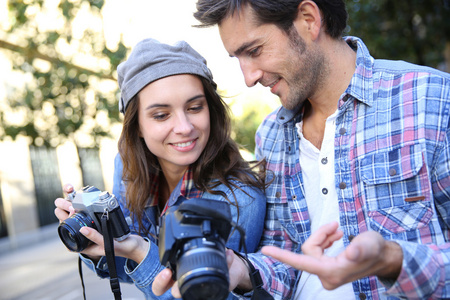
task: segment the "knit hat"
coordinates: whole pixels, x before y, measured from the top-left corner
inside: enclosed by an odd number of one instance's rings
[[[208,69],[206,60],[185,41],[180,41],[173,45],[164,44],[154,39],[145,39],[138,43],[132,51],[127,61],[120,63],[117,69],[118,73],[118,83],[121,90],[121,98],[119,102],[119,110],[124,113],[130,100],[141,90],[150,83],[157,80],[168,76],[182,74],[190,74],[202,76],[208,80],[216,88],[211,71]]]

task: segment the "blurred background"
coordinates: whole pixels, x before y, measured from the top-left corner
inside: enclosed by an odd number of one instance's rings
[[[121,116],[118,109],[117,65],[126,58],[133,46],[142,39],[150,37],[169,43],[185,39],[207,59],[220,91],[233,111],[233,138],[243,146],[245,155],[251,158],[254,147],[254,133],[265,115],[280,105],[278,99],[261,86],[250,89],[246,87],[236,59],[230,58],[223,48],[217,28],[202,29],[193,27],[197,22],[193,17],[196,0],[68,0],[0,0],[0,291],[0,299],[64,299],[61,295],[52,297],[45,293],[31,295],[30,290],[49,289],[49,284],[68,272],[76,275],[76,256],[62,249],[56,233],[57,220],[54,214],[54,199],[61,196],[63,184],[71,182],[76,188],[89,184],[104,190],[112,191],[113,159],[117,152],[117,141],[121,131]],[[346,34],[361,37],[375,58],[400,59],[450,72],[450,0],[346,0],[349,18]],[[73,269],[54,266],[54,274],[37,287],[24,285],[15,289],[11,284],[12,274],[21,263],[20,280],[38,268],[54,264],[56,257],[50,251],[58,251],[60,262],[68,260]],[[33,256],[41,265],[22,258]],[[40,255],[33,255],[33,246],[42,251]],[[105,298],[111,296],[107,284]],[[69,285],[60,285],[60,289],[69,289]]]

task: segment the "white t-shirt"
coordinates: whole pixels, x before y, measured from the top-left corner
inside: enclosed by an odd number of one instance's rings
[[[300,163],[302,171],[305,195],[306,200],[311,223],[311,229],[313,233],[320,227],[325,224],[335,221],[339,222],[339,214],[338,199],[335,184],[334,155],[334,138],[336,125],[335,123],[337,112],[327,118],[323,142],[320,150],[303,137],[302,130],[303,122],[297,123],[296,125],[300,139]],[[323,288],[318,276],[303,271],[297,287],[294,299],[304,300],[333,299],[345,300],[350,299],[355,300],[355,295],[351,283],[346,284],[334,290],[330,291]],[[331,256],[336,256],[344,250],[343,240],[341,239],[325,250],[326,255]]]

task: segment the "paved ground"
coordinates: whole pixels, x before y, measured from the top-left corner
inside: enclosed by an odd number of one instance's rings
[[[78,274],[77,259],[77,255],[68,251],[62,243],[55,230],[55,238],[47,238],[43,241],[35,243],[29,246],[23,246],[14,250],[0,252],[0,300],[68,300],[83,299],[80,279]],[[83,267],[83,272],[87,299],[114,299],[113,295],[110,289],[109,280],[100,279],[93,274],[87,267]],[[133,285],[121,283],[122,300],[136,300],[145,299],[142,293]]]

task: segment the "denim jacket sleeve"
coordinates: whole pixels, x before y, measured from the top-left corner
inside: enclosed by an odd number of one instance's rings
[[[245,231],[246,237],[245,243],[248,253],[254,253],[257,249],[263,232],[266,209],[266,200],[264,192],[256,188],[236,182],[233,182],[240,188],[234,188],[231,190],[223,185],[218,186],[216,189],[224,192],[231,203],[231,210],[232,220]],[[234,229],[226,245],[227,247],[236,251],[244,252],[239,247],[240,236],[238,231]],[[204,198],[222,201],[226,201],[222,196],[208,193],[204,193],[202,197]]]
[[[216,189],[224,192],[232,204],[238,203],[239,210],[235,205],[231,205],[231,211],[233,220],[246,231],[246,246],[248,251],[252,252],[256,251],[262,233],[265,214],[265,196],[262,191],[252,187],[237,183],[240,188],[228,189],[226,186],[220,185]],[[156,276],[164,268],[159,261],[159,249],[153,237],[145,237],[150,244],[150,248],[146,256],[140,264],[128,259],[120,257],[116,257],[116,266],[119,279],[123,282],[134,283],[138,289],[142,291],[147,299],[174,299],[170,290],[160,297],[155,296],[152,291],[152,283]],[[113,193],[121,204],[126,219],[131,214],[125,206],[125,186],[122,180],[122,172],[123,166],[119,155],[117,155],[115,161]],[[96,266],[92,261],[81,255],[82,260],[100,277],[104,278],[109,276],[105,257],[102,257]],[[236,230],[230,237],[226,245],[229,248],[239,251],[239,234]],[[156,234],[156,210],[154,211],[150,208],[145,208],[149,215],[151,232]],[[223,197],[219,195],[204,193],[202,197],[222,201],[226,201]],[[134,223],[131,227],[132,234],[137,234],[137,228]],[[236,299],[231,293],[228,299]]]
[[[121,257],[116,257],[116,266],[118,277],[121,282],[134,283],[137,288],[142,291],[147,299],[157,299],[164,300],[175,299],[171,294],[170,290],[163,295],[158,297],[152,293],[152,284],[155,277],[165,267],[160,264],[158,247],[154,238],[150,236],[143,236],[150,244],[149,250],[146,256],[140,264],[128,259]],[[122,179],[123,164],[118,154],[115,159],[115,163],[113,185],[113,193],[118,200],[124,213],[125,218],[130,220],[130,213],[125,204],[125,186]],[[105,257],[102,257],[97,264],[83,255],[80,255],[83,262],[101,278],[109,278],[109,272]],[[152,234],[156,234],[156,210],[150,207],[145,209],[149,224],[145,224],[149,227]],[[137,224],[130,224],[131,234],[138,234]]]

